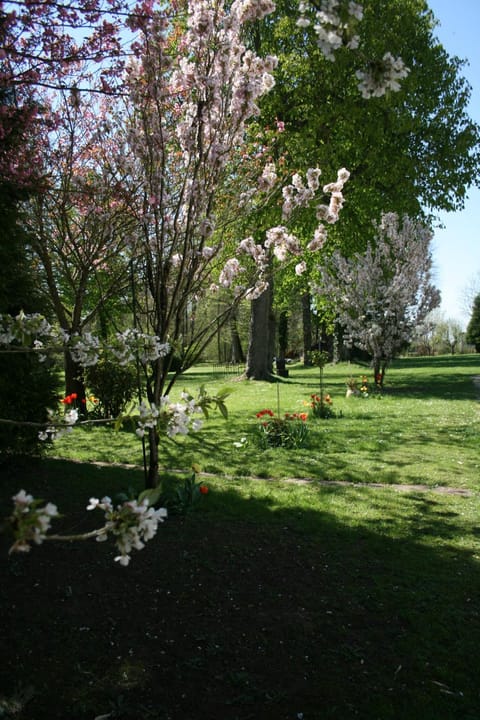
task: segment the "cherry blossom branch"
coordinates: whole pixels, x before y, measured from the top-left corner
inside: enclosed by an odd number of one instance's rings
[[[46,541],[69,542],[82,541],[94,538],[99,542],[108,540],[109,535],[113,537],[119,554],[113,559],[123,566],[127,566],[131,559],[131,551],[145,548],[145,543],[155,536],[159,525],[168,516],[165,508],[154,509],[153,505],[158,501],[159,495],[158,491],[142,493],[138,500],[127,501],[115,508],[109,496],[102,499],[91,498],[86,510],[100,509],[104,511],[105,523],[102,527],[88,532],[70,535],[48,534],[53,519],[59,517],[57,506],[51,503],[42,505],[42,501],[35,498],[21,489],[12,499],[15,507],[7,521],[15,540],[8,553],[21,552],[29,552],[33,544],[39,545]]]

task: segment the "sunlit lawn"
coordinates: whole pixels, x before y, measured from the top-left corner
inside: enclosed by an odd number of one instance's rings
[[[477,487],[479,476],[480,411],[472,376],[480,372],[478,355],[421,359],[409,358],[397,361],[387,374],[385,390],[380,396],[373,393],[367,398],[345,398],[345,378],[351,375],[360,378],[364,373],[371,378],[368,368],[351,364],[328,365],[324,374],[325,391],[332,396],[336,418],[327,420],[311,418],[309,422],[309,440],[306,447],[294,450],[279,448],[264,450],[258,445],[256,412],[267,407],[279,413],[305,411],[311,394],[319,391],[319,371],[314,368],[306,369],[299,364],[290,367],[290,377],[278,383],[248,382],[206,366],[190,370],[178,382],[177,391],[187,388],[192,394],[201,383],[212,393],[226,386],[232,391],[228,399],[229,419],[225,420],[217,413],[212,413],[200,432],[175,441],[163,440],[161,450],[162,464],[167,468],[185,469],[195,462],[203,471],[223,475],[283,478],[294,477],[327,480],[408,484],[445,485],[462,488]],[[50,452],[55,456],[93,461],[143,464],[141,444],[131,427],[118,433],[106,428],[75,431],[72,435],[56,443]],[[247,438],[242,448],[234,447],[243,438]]]

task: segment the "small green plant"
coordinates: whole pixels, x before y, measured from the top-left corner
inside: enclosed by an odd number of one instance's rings
[[[193,473],[184,479],[183,483],[177,481],[168,489],[164,493],[161,498],[162,505],[165,506],[170,514],[181,515],[185,515],[195,507],[202,496],[208,494],[209,490],[208,486],[201,482],[197,482],[196,476],[199,471],[198,466],[193,466]]]
[[[347,388],[346,395],[347,393],[347,397],[353,395],[358,395],[359,393],[358,387],[357,384],[357,379],[352,376],[351,376],[346,379],[345,383]]]
[[[287,413],[282,417],[276,416],[269,408],[256,413],[256,418],[260,420],[258,427],[258,436],[260,446],[264,448],[271,447],[298,448],[303,447],[306,442],[308,434],[308,413]]]
[[[381,387],[376,380],[372,390],[370,389],[368,377],[366,375],[362,375],[358,381],[355,377],[350,377],[346,379],[347,392],[346,393],[347,397],[354,395],[355,396],[363,398],[369,398],[372,394],[380,398]]]

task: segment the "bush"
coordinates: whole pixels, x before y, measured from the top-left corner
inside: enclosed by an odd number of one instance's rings
[[[98,416],[104,418],[112,418],[120,415],[135,395],[138,387],[136,368],[132,365],[122,366],[102,358],[96,365],[86,369],[86,384],[89,390],[99,400],[94,412]]]
[[[0,356],[0,418],[29,423],[48,423],[47,408],[55,408],[58,401],[56,389],[56,378],[51,369],[46,363],[40,363],[37,356],[18,354],[13,355],[5,354]],[[40,441],[38,435],[41,428],[30,425],[2,424],[0,434],[0,455],[2,459],[12,455],[39,455],[45,446],[44,442]]]

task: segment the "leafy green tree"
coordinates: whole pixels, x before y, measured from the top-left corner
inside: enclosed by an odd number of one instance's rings
[[[259,31],[262,48],[279,56],[275,87],[263,101],[262,109],[266,122],[284,121],[283,147],[286,160],[292,168],[304,163],[321,166],[324,176],[345,165],[351,173],[348,200],[342,214],[342,223],[336,229],[345,243],[355,241],[355,251],[366,246],[365,229],[372,237],[371,222],[387,210],[418,217],[423,207],[432,210],[456,210],[463,206],[467,186],[479,182],[479,127],[469,118],[466,110],[471,88],[461,74],[462,60],[451,58],[435,37],[435,19],[424,0],[367,0],[363,1],[364,16],[357,28],[360,39],[359,49],[340,48],[331,63],[316,45],[315,32],[310,28],[299,28],[297,4],[289,0],[278,0],[275,21],[266,23]],[[409,70],[408,76],[401,80],[400,92],[390,92],[378,98],[363,99],[358,87],[357,68],[374,63],[387,50],[402,57]]]
[[[477,353],[480,352],[480,294],[475,297],[473,304],[472,316],[467,327],[466,337],[466,341],[474,346]]]
[[[448,352],[453,355],[460,348],[465,338],[465,333],[460,322],[452,318],[448,318],[438,323],[436,329],[436,337],[437,343],[440,347],[442,352]]]
[[[337,246],[347,255],[364,250],[375,234],[372,220],[379,220],[382,211],[426,218],[426,214],[440,209],[449,211],[462,208],[467,187],[479,181],[479,127],[466,114],[471,89],[461,74],[463,61],[449,55],[435,37],[435,19],[424,0],[364,0],[363,19],[355,26],[360,40],[358,49],[340,47],[335,53],[335,61],[328,60],[318,45],[314,27],[298,27],[298,4],[292,0],[278,0],[275,16],[256,28],[252,42],[279,57],[275,88],[262,100],[262,113],[270,124],[281,121],[286,129],[279,140],[278,153],[287,167],[294,169],[304,164],[321,167],[324,178],[343,165],[351,172],[341,220],[331,231],[325,250],[328,255]],[[386,51],[402,58],[410,73],[401,81],[399,92],[389,92],[381,97],[363,98],[356,73],[378,64]],[[299,221],[307,231],[314,220],[306,211]],[[277,278],[276,289],[281,287]]]

